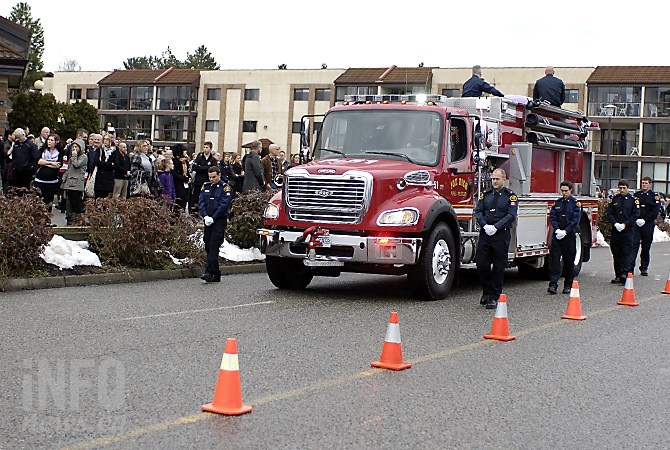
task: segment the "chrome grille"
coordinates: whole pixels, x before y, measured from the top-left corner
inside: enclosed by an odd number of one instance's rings
[[[287,210],[291,220],[307,222],[354,224],[360,223],[370,203],[372,184],[372,179],[370,175],[364,172],[350,173],[340,176],[328,175],[330,176],[312,175],[306,172],[298,174],[287,174],[285,181],[285,194]]]

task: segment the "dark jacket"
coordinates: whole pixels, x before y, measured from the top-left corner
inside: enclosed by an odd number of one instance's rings
[[[646,193],[641,190],[632,195],[639,200],[640,211],[639,218],[644,219],[645,221],[645,226],[650,225],[654,223],[661,209],[660,196],[650,189]]]
[[[213,185],[208,182],[203,185],[200,192],[198,205],[200,214],[203,217],[208,216],[215,220],[220,219],[225,219],[229,216],[231,204],[234,194],[232,188],[221,179],[218,183]]]
[[[189,187],[184,187],[184,183],[189,184],[188,161],[187,161],[185,170],[181,160],[179,157],[175,156],[173,159],[174,168],[172,173],[175,189],[176,198],[181,199],[185,201],[189,199]]]
[[[39,150],[35,144],[26,140],[22,143],[17,140],[15,140],[12,153],[12,163],[13,167],[16,172],[29,172],[34,173],[37,168],[37,162],[40,158],[41,155]]]
[[[196,158],[193,163],[192,170],[196,173],[195,177],[194,184],[203,184],[208,181],[208,172],[209,168],[218,165],[216,160],[211,153],[207,159],[204,155],[204,153],[200,153]]]
[[[95,178],[94,190],[99,191],[114,191],[115,166],[112,156],[114,151],[107,157],[104,147],[100,147],[96,154],[95,166],[97,170]]]
[[[547,100],[551,105],[559,107],[565,102],[565,87],[563,81],[552,75],[546,75],[546,76],[536,81],[536,82],[533,92],[533,100]]]
[[[464,83],[462,97],[481,97],[483,92],[485,92],[499,97],[503,97],[505,95],[494,87],[488,84],[483,78],[474,75]]]
[[[608,201],[607,217],[612,225],[612,233],[620,233],[613,225],[617,223],[623,223],[626,227],[621,233],[632,231],[635,222],[639,217],[640,210],[639,205],[639,200],[635,198],[629,193],[625,195],[618,194]]]
[[[262,190],[264,189],[264,179],[263,170],[260,157],[255,151],[251,151],[246,157],[244,169],[245,174],[244,178],[243,191],[245,192],[253,189]]]
[[[475,207],[475,216],[480,228],[480,235],[485,235],[484,226],[488,224],[493,225],[499,230],[493,237],[505,237],[509,238],[511,226],[515,222],[518,212],[518,198],[510,189],[503,187],[499,192],[491,188],[482,193]]]
[[[110,158],[114,165],[114,179],[122,179],[129,180],[131,176],[126,174],[130,171],[131,162],[130,158],[128,154],[122,154],[117,148],[112,154]]]
[[[554,231],[560,229],[566,232],[567,234],[574,233],[577,226],[578,226],[582,210],[580,202],[577,201],[574,196],[570,196],[565,201],[562,197],[557,199],[550,211],[550,222]]]
[[[219,161],[219,165],[221,172],[221,177],[224,181],[232,186],[237,180],[238,176],[235,172],[231,163],[227,163],[224,161]]]

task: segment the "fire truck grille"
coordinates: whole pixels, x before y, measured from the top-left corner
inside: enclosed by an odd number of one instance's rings
[[[351,177],[347,178],[341,177],[316,177],[286,176],[286,203],[290,220],[307,222],[353,224],[360,223],[369,203],[369,196],[367,192],[365,179]]]

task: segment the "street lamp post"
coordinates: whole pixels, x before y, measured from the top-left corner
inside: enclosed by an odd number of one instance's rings
[[[612,152],[612,130],[611,125],[612,117],[616,110],[616,106],[612,104],[608,104],[603,107],[605,110],[608,117],[608,142],[606,148],[606,165],[605,169],[606,175],[606,180],[605,191],[606,199],[609,195],[609,193],[611,182],[610,178],[611,178],[610,156]]]

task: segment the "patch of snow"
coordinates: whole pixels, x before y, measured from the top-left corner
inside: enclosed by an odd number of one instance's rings
[[[54,235],[52,239],[42,252],[41,257],[48,263],[53,264],[63,269],[70,269],[77,265],[94,266],[101,267],[102,265],[99,259],[98,255],[88,250],[89,245],[87,241],[73,241],[67,240],[59,235]]]
[[[265,255],[262,254],[258,248],[253,247],[249,249],[241,249],[237,246],[226,241],[223,244],[220,248],[219,255],[225,259],[232,261],[244,261],[265,260]]]

